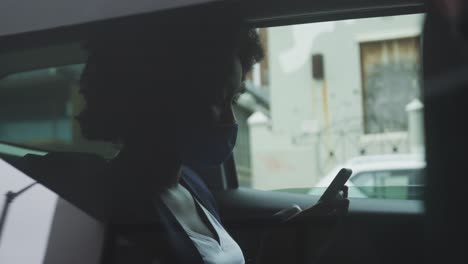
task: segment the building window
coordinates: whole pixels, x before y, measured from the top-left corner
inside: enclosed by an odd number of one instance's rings
[[[412,100],[419,97],[419,80],[420,60],[419,49],[420,37],[412,37],[410,38],[404,38],[380,41],[364,42],[360,44],[362,77],[363,112],[364,120],[364,129],[365,133],[381,133],[407,130],[407,115],[405,111],[405,106]]]

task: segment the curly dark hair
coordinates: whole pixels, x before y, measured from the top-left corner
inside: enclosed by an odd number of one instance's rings
[[[84,45],[89,55],[86,67],[83,73],[81,91],[86,103],[86,108],[78,117],[84,137],[94,140],[123,141],[143,131],[163,133],[160,127],[171,128],[174,120],[200,106],[218,100],[223,85],[229,76],[229,69],[233,56],[237,54],[241,63],[244,77],[251,70],[253,65],[263,59],[263,50],[256,30],[248,27],[236,19],[228,19],[196,18],[198,19],[173,22],[163,21],[154,26],[147,24],[132,25],[128,24],[113,25],[112,29],[101,30]],[[159,123],[159,129],[150,128],[148,123]],[[174,131],[167,131],[168,135]]]

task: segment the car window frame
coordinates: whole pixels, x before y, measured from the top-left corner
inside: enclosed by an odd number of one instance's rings
[[[284,1],[276,1],[268,2],[267,12],[264,6],[258,5],[263,1],[258,1],[245,11],[244,16],[248,25],[252,27],[268,27],[341,20],[385,16],[424,13],[427,9],[425,2],[421,0],[402,1],[398,0],[379,0],[378,2],[374,1],[362,1],[353,6],[346,5],[333,8],[330,8],[329,4],[324,4],[321,9],[317,9],[313,3],[306,4],[297,2],[287,4],[288,8],[284,9]],[[151,14],[140,14],[128,17],[122,17],[99,21],[95,21],[82,24],[51,28],[37,31],[0,36],[0,54],[8,52],[15,52],[20,53],[26,50],[36,48],[42,48],[55,45],[62,45],[68,43],[74,43],[78,42],[86,36],[91,28],[107,26],[113,23],[123,23],[127,21],[131,21],[137,17],[144,19],[158,14],[149,13]],[[217,173],[217,179],[213,184],[217,189],[224,190],[235,189],[239,188],[239,182],[236,171],[234,158],[232,156],[221,166]],[[82,63],[83,57],[77,57],[73,63]],[[35,65],[36,69],[41,65]],[[210,177],[212,181],[216,177]]]
[[[355,19],[377,17],[404,15],[415,14],[425,14],[428,8],[425,2],[423,1],[419,4],[417,4],[390,9],[386,9],[385,7],[373,9],[359,10],[355,10],[350,12],[340,13],[326,13],[322,16],[312,17],[304,16],[288,17],[284,19],[279,18],[273,19],[253,19],[247,20],[249,26],[256,28],[274,27],[281,26],[288,26],[297,24],[314,23],[343,20],[348,19]],[[231,157],[222,165],[223,175],[222,173],[223,180],[226,184],[224,190],[237,189],[239,188],[239,181],[237,177],[237,173],[233,157]]]

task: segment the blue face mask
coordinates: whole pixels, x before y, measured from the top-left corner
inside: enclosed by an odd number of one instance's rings
[[[236,142],[238,129],[238,124],[231,124],[229,125],[197,126],[179,127],[177,134],[177,149],[183,164],[199,167],[204,167],[220,165],[230,157]]]

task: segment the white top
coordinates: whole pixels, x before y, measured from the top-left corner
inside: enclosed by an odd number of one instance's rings
[[[232,238],[214,216],[195,199],[205,213],[208,219],[218,235],[219,239],[219,243],[213,238],[193,231],[183,225],[182,226],[197,248],[206,264],[244,264],[245,260],[242,252],[239,246]]]
[[[196,199],[192,196],[193,200],[198,204],[210,222],[219,238],[219,242],[215,239],[206,235],[198,233],[192,230],[178,218],[178,214],[173,213],[174,216],[190,238],[199,252],[205,264],[244,264],[245,262],[243,254],[239,246],[232,238],[214,216]],[[162,199],[171,212],[175,211],[171,208],[174,204],[170,202],[170,194],[166,194],[161,196]],[[180,187],[184,190],[186,188]],[[188,191],[187,194],[191,196]],[[153,263],[158,263],[157,261]]]

